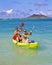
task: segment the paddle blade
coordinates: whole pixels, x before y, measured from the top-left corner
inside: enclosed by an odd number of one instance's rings
[[[25,26],[24,25],[23,21],[21,24],[21,27]]]

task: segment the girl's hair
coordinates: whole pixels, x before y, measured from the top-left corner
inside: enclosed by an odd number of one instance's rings
[[[18,27],[16,27],[15,30],[18,30]]]

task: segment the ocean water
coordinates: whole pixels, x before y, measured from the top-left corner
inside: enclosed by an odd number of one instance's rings
[[[52,19],[46,18],[48,19],[6,19],[0,20],[0,65],[52,65]],[[24,27],[23,28],[27,30],[29,32],[31,29],[33,32],[30,38],[31,39],[39,42],[39,47],[36,49],[31,49],[20,47],[17,46],[13,44],[12,39],[13,33],[16,26],[19,28],[20,28],[20,25],[23,21],[24,23]]]

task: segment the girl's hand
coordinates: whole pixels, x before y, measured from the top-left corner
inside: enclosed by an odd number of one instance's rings
[[[32,31],[30,31],[30,36],[32,33]]]

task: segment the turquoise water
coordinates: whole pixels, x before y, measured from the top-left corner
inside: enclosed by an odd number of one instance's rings
[[[6,20],[7,19],[3,20],[0,20],[0,65],[52,65],[52,19],[12,19],[8,20],[10,19]],[[33,32],[33,33],[30,39],[34,40],[39,42],[39,47],[36,49],[29,49],[21,47],[17,47],[17,46],[13,44],[12,39],[13,34],[14,30],[14,29],[16,26],[20,28],[21,21],[22,22],[26,23],[25,24],[23,28],[26,29],[27,29],[28,33],[31,29]]]

